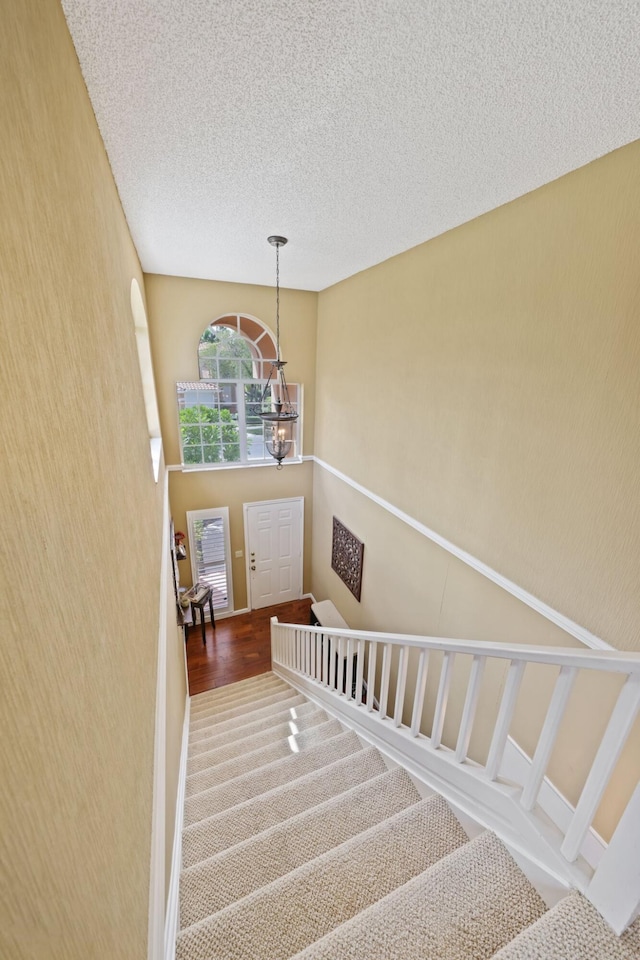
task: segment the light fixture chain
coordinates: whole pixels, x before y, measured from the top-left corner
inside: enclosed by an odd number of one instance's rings
[[[279,254],[280,244],[276,244],[276,249],[276,335],[277,357],[278,363],[280,360],[280,347],[279,324]]]

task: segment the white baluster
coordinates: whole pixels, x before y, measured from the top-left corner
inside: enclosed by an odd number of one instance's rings
[[[432,747],[437,748],[441,745],[445,717],[455,658],[455,654],[447,651],[444,655],[434,715],[431,737],[431,743]]]
[[[400,651],[394,710],[394,726],[399,727],[402,721],[406,685],[409,649],[405,645]]]
[[[316,654],[315,635],[309,631],[310,662],[309,665],[309,675],[312,679],[315,677],[316,661]]]
[[[365,643],[364,639],[358,639],[357,660],[356,691],[356,701],[357,705],[361,705],[362,701],[363,681],[364,663]]]
[[[391,644],[384,644],[383,649],[383,657],[380,702],[380,715],[381,719],[385,719],[387,715],[387,709],[389,686],[391,659]]]
[[[341,636],[338,641],[338,657],[337,674],[338,692],[344,695],[346,687],[346,662],[345,664],[346,656],[345,649],[346,645],[345,638]]]
[[[330,672],[329,685],[331,690],[336,690],[336,672],[337,650],[338,645],[337,638],[331,635],[329,639],[330,643]]]
[[[353,638],[349,638],[347,644],[347,678],[346,695],[348,700],[353,699],[354,669],[354,643]]]
[[[530,772],[521,799],[521,806],[526,810],[531,810],[536,802],[538,795],[559,730],[561,721],[577,674],[577,668],[563,666],[560,671],[549,706],[532,763]]]
[[[526,665],[526,661],[511,661],[488,756],[486,766],[487,774],[491,780],[496,780],[501,765],[522,679]]]
[[[315,634],[316,654],[316,679],[321,682],[322,678],[322,642],[321,634],[317,633],[319,634]]]
[[[424,703],[428,672],[428,663],[429,655],[427,650],[421,650],[419,658],[415,693],[411,727],[411,733],[414,737],[418,735],[420,728]]]
[[[581,795],[560,851],[569,862],[573,862],[576,858],[592,821],[640,708],[640,674],[628,677],[620,693]]]
[[[323,661],[323,684],[328,687],[329,681],[329,673],[330,651],[330,638],[323,634],[322,637]]]
[[[478,656],[473,658],[468,687],[460,725],[455,754],[455,761],[460,763],[466,760],[481,687],[482,678],[486,662],[486,658]]]
[[[371,641],[369,645],[368,673],[367,686],[367,711],[370,712],[373,710],[374,702],[374,697],[376,674],[377,644],[375,641]]]

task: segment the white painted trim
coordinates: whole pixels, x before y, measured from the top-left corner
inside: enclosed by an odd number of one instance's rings
[[[302,599],[311,599],[313,604],[317,602],[317,601],[313,593],[305,593],[302,595]]]
[[[523,810],[515,800],[519,791],[510,785],[488,780],[482,768],[467,760],[464,764],[455,763],[452,750],[444,748],[433,750],[425,749],[427,742],[424,737],[413,737],[407,728],[396,728],[390,720],[385,721],[319,683],[282,664],[274,662],[272,669],[275,674],[356,733],[362,741],[377,748],[382,754],[484,827],[493,831],[508,845],[563,886],[585,891],[590,879],[590,869],[582,858],[570,864],[558,853],[562,835],[553,824],[545,822],[541,817]]]
[[[575,809],[568,800],[547,777],[544,777],[537,799],[537,803],[555,825],[565,834],[571,822]],[[506,743],[504,755],[499,771],[500,778],[520,784],[527,784],[532,761],[522,748],[509,736]],[[607,844],[597,832],[591,827],[588,832],[580,852],[589,865],[595,869],[599,864],[607,848]]]
[[[197,583],[197,576],[195,541],[193,525],[194,521],[198,520],[213,519],[218,514],[223,521],[225,564],[227,579],[227,592],[228,602],[226,607],[220,610],[220,614],[227,613],[234,609],[234,597],[232,559],[230,540],[230,522],[229,509],[226,505],[221,507],[212,507],[199,510],[186,510],[187,533],[189,541],[189,549],[192,579],[192,583]],[[214,616],[217,616],[217,611],[214,607]]]
[[[164,935],[164,960],[175,960],[176,941],[178,930],[179,898],[179,885],[182,861],[182,833],[184,821],[184,813],[189,737],[190,703],[190,697],[187,693],[185,709],[177,794],[174,833],[170,881],[168,894]]]
[[[603,640],[568,618],[491,568],[483,562],[457,546],[389,502],[366,488],[359,483],[314,455],[312,458],[318,465],[422,535],[426,537],[533,609],[587,646],[593,649],[610,650],[615,649]]]
[[[163,480],[162,541],[161,553],[158,646],[157,666],[152,815],[151,834],[150,879],[148,942],[148,960],[162,960],[164,952],[165,901],[165,855],[166,835],[165,830],[166,808],[166,716],[167,620],[169,561],[169,530],[170,524],[168,490],[168,476],[165,472]]]

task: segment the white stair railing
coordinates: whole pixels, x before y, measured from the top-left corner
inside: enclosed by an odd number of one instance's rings
[[[539,839],[544,838],[547,866],[565,881],[589,894],[590,886],[594,892],[593,901],[613,927],[620,932],[623,912],[626,925],[640,908],[640,877],[630,876],[627,851],[640,845],[640,826],[635,817],[622,816],[606,855],[608,897],[601,896],[602,881],[580,857],[580,852],[640,708],[640,655],[613,651],[586,650],[481,642],[282,624],[274,617],[271,622],[273,669],[372,738],[377,738],[411,767],[429,771],[438,787],[465,801],[468,810],[481,801],[485,814],[484,821],[499,833],[520,832],[521,848],[537,846],[530,854],[540,861]],[[541,816],[536,804],[579,670],[621,675],[625,678],[569,824],[559,836]],[[502,782],[499,776],[527,665],[542,664],[559,670],[526,780],[517,786]],[[508,669],[484,764],[468,757],[487,662],[502,661]],[[448,726],[449,747],[442,744],[456,656],[472,657],[462,712],[453,740]],[[441,656],[442,662],[429,736],[421,731],[428,679],[434,654]],[[614,875],[619,857],[621,882],[620,898],[609,888]],[[607,917],[607,902],[616,903],[624,897],[625,909]],[[409,680],[410,655],[413,650],[418,663]]]

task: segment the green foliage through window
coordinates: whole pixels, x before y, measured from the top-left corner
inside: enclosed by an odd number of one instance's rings
[[[239,462],[240,456],[239,429],[228,408],[220,410],[200,404],[180,409],[179,416],[183,450],[183,463],[188,464],[231,462]]]

